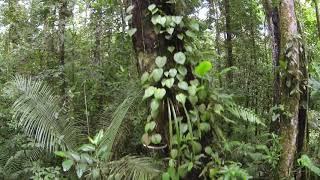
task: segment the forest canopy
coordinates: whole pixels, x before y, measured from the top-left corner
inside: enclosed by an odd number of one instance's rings
[[[318,0],[0,0],[0,179],[24,179],[49,180],[54,179],[177,180],[210,179],[214,180],[281,179],[311,180],[320,178],[320,43],[320,17]]]

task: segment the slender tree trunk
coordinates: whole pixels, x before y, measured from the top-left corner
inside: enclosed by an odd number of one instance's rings
[[[95,47],[93,51],[94,55],[94,64],[97,65],[101,65],[101,45],[102,27],[102,11],[100,7],[99,6],[96,10],[95,14],[94,12],[95,24]]]
[[[272,60],[273,64],[274,80],[274,82],[273,103],[274,107],[279,107],[280,103],[280,81],[279,68],[280,62],[279,64],[280,56],[280,46],[281,48],[280,40],[281,38],[280,29],[279,12],[278,7],[273,5],[271,1],[272,0],[264,0],[263,4],[265,9],[268,22],[269,31],[271,35],[272,39]],[[270,128],[270,132],[274,133],[279,134],[280,126],[280,117],[277,117],[271,121]],[[278,114],[280,112],[274,112]]]
[[[316,15],[317,25],[318,34],[318,38],[320,38],[320,18],[319,11],[318,0],[313,0],[313,1],[315,8]]]
[[[301,33],[302,40],[300,44],[299,45],[301,50],[300,53],[300,72],[301,70],[303,76],[301,81],[300,88],[301,93],[300,97],[299,116],[298,131],[297,144],[297,152],[296,159],[300,158],[303,153],[307,151],[307,142],[306,142],[308,134],[308,114],[309,98],[308,81],[309,77],[308,66],[308,56],[307,51],[305,47],[305,37],[303,33],[303,28],[302,24],[298,21],[298,28],[300,35]],[[296,179],[306,180],[307,179],[307,174],[304,168],[303,170],[298,170],[295,175]]]
[[[230,1],[228,0],[224,0],[225,20],[226,42],[225,40],[226,50],[227,54],[226,59],[227,60],[226,65],[227,68],[233,66],[233,57],[232,50],[233,52],[232,37],[231,19],[230,5]],[[227,74],[228,84],[232,84],[233,80],[233,76],[232,72],[231,72]]]
[[[67,0],[61,0],[61,2],[59,12],[59,43],[58,50],[59,64],[62,69],[61,78],[62,82],[61,87],[61,93],[64,97],[66,94],[66,90],[67,84],[66,82],[64,69],[65,63],[65,30],[67,14]]]
[[[280,91],[281,89],[281,96],[280,103],[284,106],[284,110],[281,114],[280,129],[280,143],[282,147],[282,152],[280,156],[278,171],[279,179],[289,179],[293,174],[293,165],[295,161],[296,147],[297,138],[298,134],[300,93],[299,91],[300,85],[300,76],[299,72],[300,68],[299,47],[299,43],[296,38],[296,36],[298,33],[297,21],[295,13],[294,0],[282,0],[280,4],[280,20],[281,42],[281,48],[280,59],[287,67],[282,67],[281,72],[282,74]]]

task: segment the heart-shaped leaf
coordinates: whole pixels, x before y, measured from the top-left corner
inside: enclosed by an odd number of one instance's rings
[[[172,19],[177,25],[181,23],[183,18],[182,16],[173,16]]]
[[[171,36],[173,34],[174,30],[174,28],[167,28],[166,30]]]
[[[198,101],[198,97],[196,96],[188,96],[188,98],[191,103],[191,104],[195,105]]]
[[[177,37],[181,40],[183,40],[184,36],[183,34],[178,34]]]
[[[161,83],[162,83],[162,86],[167,86],[165,87],[171,88],[173,86],[174,82],[174,78],[169,78],[171,79],[163,79]]]
[[[170,153],[172,159],[175,159],[176,158],[178,154],[178,150],[176,149],[172,149]]]
[[[145,135],[144,133],[141,139],[142,143],[146,145],[149,145],[151,141],[150,137],[147,132],[146,134],[145,132]]]
[[[166,94],[166,90],[163,88],[159,88],[155,90],[154,93],[155,98],[159,100],[163,99],[163,98],[165,95]]]
[[[178,87],[183,90],[188,90],[188,84],[184,81],[182,81],[178,83]]]
[[[157,144],[161,143],[162,138],[160,134],[155,134],[151,136],[151,141],[153,144]]]
[[[125,17],[125,21],[128,22],[132,19],[133,15],[131,14]]]
[[[179,66],[178,68],[178,72],[182,75],[184,76],[187,75],[187,68],[183,66]]]
[[[154,4],[152,4],[148,6],[148,9],[151,13],[156,7],[156,5]]]
[[[136,33],[137,29],[138,28],[131,28],[128,32],[129,36],[131,37]]]
[[[166,17],[160,17],[157,22],[159,24],[163,26],[161,27],[165,27],[166,19]]]
[[[159,68],[163,68],[165,65],[167,61],[167,57],[165,56],[158,56],[155,61],[156,64]]]
[[[175,62],[177,62],[179,64],[184,64],[186,60],[186,56],[185,55],[183,52],[178,52],[174,54],[174,58]]]
[[[195,86],[192,85],[188,87],[188,91],[189,95],[193,96],[197,95],[196,94],[197,89],[196,86]]]
[[[145,91],[143,98],[144,99],[151,97],[153,95],[154,95],[155,90],[156,88],[152,86],[149,86]]]
[[[170,77],[174,78],[177,74],[177,70],[174,68],[173,68],[169,70],[169,73]]]
[[[168,49],[168,51],[172,53],[175,49],[175,47],[174,46],[170,46],[166,49]]]
[[[147,133],[153,131],[155,129],[156,125],[155,121],[152,121],[148,123],[145,125],[145,132]]]
[[[160,20],[161,16],[159,15],[154,15],[156,16],[152,16],[151,21],[155,26]]]
[[[185,104],[186,100],[186,95],[185,95],[181,93],[177,95],[176,96],[176,100],[181,103],[184,104]]]
[[[134,6],[132,5],[130,6],[126,9],[126,13],[129,14],[131,13],[134,8]]]
[[[158,110],[158,109],[160,105],[159,101],[155,99],[154,98],[151,102],[151,105],[150,106],[152,111]]]
[[[147,83],[147,81],[149,78],[149,73],[148,72],[144,72],[142,76],[141,77],[141,82],[143,85],[146,81]]]
[[[152,76],[155,81],[156,82],[160,81],[163,75],[163,69],[161,68],[156,68],[158,69],[154,69],[152,73]]]

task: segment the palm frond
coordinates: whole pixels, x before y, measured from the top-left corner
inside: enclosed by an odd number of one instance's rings
[[[119,160],[108,163],[107,167],[109,176],[115,176],[120,178],[118,179],[131,180],[151,180],[157,178],[155,177],[159,177],[162,172],[160,164],[156,163],[154,159],[149,157],[148,157],[147,157],[125,156]]]
[[[8,177],[7,178],[13,179],[17,179],[16,177],[27,172],[24,171],[29,167],[30,167],[31,162],[37,159],[42,155],[43,151],[42,149],[38,148],[34,148],[32,149],[26,150],[22,150],[18,151],[13,155],[9,158],[7,160],[4,166],[3,165],[3,170]]]
[[[106,154],[105,156],[107,161],[110,158],[111,152],[113,145],[122,123],[123,122],[128,111],[132,105],[137,96],[136,93],[133,93],[133,95],[129,95],[117,108],[113,114],[111,123],[107,129],[103,139],[99,147],[100,148],[107,147]]]
[[[62,118],[61,119],[63,110],[60,105],[60,101],[59,97],[55,96],[52,91],[50,87],[41,81],[37,80],[32,80],[31,78],[27,78],[20,76],[16,76],[11,83],[12,87],[18,90],[19,95],[12,107],[13,111],[13,117],[18,120],[19,124],[23,129],[26,134],[34,139],[41,144],[42,148],[53,151],[59,148],[63,149],[68,148],[74,147],[78,133],[76,128],[70,128],[70,126],[73,126],[73,122],[69,122]]]

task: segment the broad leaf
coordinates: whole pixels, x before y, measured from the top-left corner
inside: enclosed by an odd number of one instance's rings
[[[179,64],[184,64],[186,60],[186,57],[184,53],[182,52],[178,52],[174,54],[174,61],[178,63]]]

